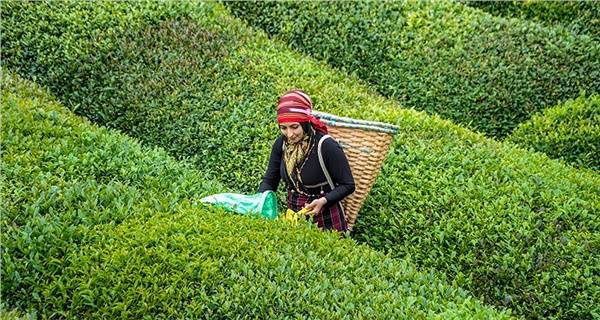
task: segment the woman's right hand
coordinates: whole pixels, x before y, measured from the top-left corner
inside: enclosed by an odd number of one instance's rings
[[[309,204],[304,207],[309,210],[309,213],[316,214],[320,213],[322,209],[327,202],[327,199],[324,197],[320,197],[322,198],[316,199]]]

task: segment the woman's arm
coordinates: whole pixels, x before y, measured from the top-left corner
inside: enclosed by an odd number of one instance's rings
[[[273,145],[267,169],[264,176],[259,188],[258,192],[263,192],[268,190],[275,191],[277,190],[281,178],[280,171],[280,167],[282,156],[282,147],[283,141],[282,137],[278,137]]]
[[[325,164],[334,184],[334,189],[325,196],[327,203],[332,204],[340,201],[355,191],[355,183],[347,158],[339,144],[334,139],[326,139],[323,143],[322,148],[322,152]]]

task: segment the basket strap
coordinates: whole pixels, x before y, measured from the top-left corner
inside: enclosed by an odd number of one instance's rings
[[[330,138],[334,139],[329,135],[325,135],[319,140],[318,145],[318,150],[317,148],[319,162],[322,170],[331,189],[332,191],[335,187],[335,186],[331,177],[325,165],[322,153],[322,145],[323,141],[329,138]],[[346,218],[345,212],[341,202],[338,202],[339,205],[343,215]]]
[[[326,168],[323,157],[322,152],[322,145],[323,141],[332,137],[329,135],[325,135],[319,140],[318,145],[318,157],[321,168],[324,174],[329,185],[332,190],[335,187],[327,169]]]

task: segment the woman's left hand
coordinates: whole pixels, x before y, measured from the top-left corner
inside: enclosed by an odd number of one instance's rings
[[[327,202],[327,200],[324,196],[320,198],[313,201],[305,207],[305,208],[309,209],[309,212],[313,214],[319,214],[323,207]]]

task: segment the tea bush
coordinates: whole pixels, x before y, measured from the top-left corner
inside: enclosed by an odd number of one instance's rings
[[[600,41],[600,5],[594,1],[576,1],[572,0],[562,1],[542,1],[538,0],[518,1],[459,1],[468,5],[485,11],[493,15],[507,17],[532,20],[550,26],[561,25],[576,34],[589,35]]]
[[[85,15],[90,9],[71,10],[62,3],[33,3],[9,2],[4,4],[3,47],[5,63],[23,75],[49,87],[66,106],[98,122],[128,133],[151,145],[164,147],[172,155],[190,162],[211,179],[220,180],[229,191],[255,192],[266,165],[272,141],[276,138],[275,102],[279,94],[292,87],[303,88],[310,94],[318,110],[355,118],[389,122],[400,126],[380,176],[359,216],[354,238],[397,257],[409,257],[423,268],[435,268],[489,303],[511,308],[528,317],[590,318],[599,311],[598,269],[600,181],[597,175],[579,171],[537,154],[491,140],[434,116],[401,108],[398,102],[381,97],[355,77],[332,70],[328,65],[291,51],[283,43],[271,40],[228,15],[220,5],[204,2],[186,9],[151,9],[178,13],[169,15],[140,10],[148,16],[161,16],[159,20],[139,18],[138,26],[106,34],[84,19],[66,19],[70,31],[51,38],[48,33],[62,16]],[[98,76],[78,85],[71,84],[88,71]],[[95,32],[97,36],[72,44],[66,40]],[[32,54],[29,64],[22,64],[20,58],[25,51]],[[94,1],[94,10],[117,5]],[[142,14],[133,11],[126,18],[133,21]],[[104,52],[98,44],[114,49]],[[22,34],[14,33],[19,28],[27,31]],[[120,12],[112,12],[116,20]]]
[[[265,140],[273,136],[269,132],[270,119],[266,117],[248,118],[246,113],[258,108],[260,114],[271,114],[272,104],[255,105],[241,99],[242,95],[250,95],[272,97],[276,95],[269,83],[244,84],[226,60],[243,39],[232,26],[214,23],[213,5],[169,2],[163,4],[137,2],[132,6],[126,2],[107,2],[85,3],[67,2],[47,3],[11,1],[4,3],[3,33],[7,40],[2,43],[7,66],[47,87],[73,110],[97,123],[114,128],[138,138],[143,142],[161,146],[180,159],[187,158],[214,178],[242,189],[252,181],[256,184],[256,177],[264,168],[252,168],[254,175],[240,174],[247,164],[245,158],[265,158]],[[192,14],[201,16],[194,20]]]
[[[483,305],[463,290],[444,283],[432,273],[420,273],[406,261],[396,260],[349,240],[339,240],[337,234],[321,232],[306,225],[294,229],[282,221],[268,221],[194,206],[197,197],[217,191],[222,187],[203,178],[201,173],[167,156],[164,151],[143,147],[136,141],[110,130],[100,128],[70,113],[40,89],[3,72],[1,99],[3,122],[1,134],[3,184],[1,216],[2,296],[1,317],[97,319],[102,318],[169,318],[220,319],[271,318],[351,319],[434,318],[510,319],[510,315]]]
[[[3,71],[2,80],[2,170],[3,176],[1,225],[2,229],[2,299],[16,306],[39,303],[48,293],[45,286],[62,273],[67,253],[90,241],[89,235],[100,225],[117,225],[133,216],[148,218],[154,211],[176,213],[182,204],[190,199],[224,190],[218,183],[209,181],[199,172],[170,158],[164,151],[141,148],[138,142],[96,127],[64,111],[62,107],[48,98],[48,94]]]
[[[332,234],[323,234],[312,228],[292,229],[280,221],[250,220],[238,216],[193,210],[184,210],[174,215],[157,215],[148,221],[132,220],[101,236],[105,241],[82,249],[84,257],[93,257],[89,263],[84,263],[72,271],[74,282],[81,284],[75,297],[101,307],[97,308],[75,307],[72,313],[92,318],[108,316],[138,318],[150,315],[161,318],[243,319],[248,318],[366,319],[377,318],[386,319],[399,318],[508,318],[508,314],[502,314],[481,306],[480,302],[465,296],[465,292],[442,284],[431,275],[419,274],[405,262],[392,259],[363,246],[355,246],[349,241],[340,241]],[[92,275],[87,278],[79,273]]]
[[[562,29],[546,28],[534,23],[496,18],[460,4],[447,1],[400,1],[388,2],[366,1],[328,2],[292,1],[280,2],[233,2],[224,2],[235,16],[245,19],[250,25],[261,28],[274,37],[287,42],[289,46],[323,60],[344,71],[354,74],[375,86],[382,95],[394,98],[404,107],[427,111],[480,131],[490,136],[502,138],[537,111],[555,105],[559,100],[577,96],[581,89],[600,93],[600,44],[587,37],[577,37]]]
[[[583,95],[576,99],[567,101],[556,107],[548,109],[542,113],[533,117],[527,122],[520,125],[511,135],[508,140],[527,148],[542,152],[553,158],[560,158],[576,166],[600,171],[600,95],[593,95],[587,98]]]
[[[0,307],[0,320],[12,320],[19,319],[17,320],[26,319],[22,312],[20,312],[16,310],[5,310]]]

